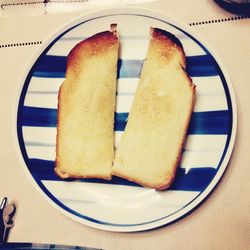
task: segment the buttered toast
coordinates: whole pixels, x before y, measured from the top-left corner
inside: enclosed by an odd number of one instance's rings
[[[56,144],[56,162],[55,171],[60,177],[65,178],[73,177],[82,178],[96,178],[111,179],[111,170],[114,157],[114,120],[118,52],[119,45],[118,36],[116,30],[116,25],[111,25],[111,31],[105,31],[97,34],[77,44],[70,52],[67,58],[66,76],[64,81],[60,88],[58,96],[57,133]]]
[[[160,190],[168,188],[174,179],[177,166],[179,162],[189,123],[195,99],[195,87],[185,70],[186,62],[183,48],[179,40],[173,35],[163,30],[155,28],[151,28],[151,37],[146,59],[144,62],[139,83],[136,92],[134,101],[129,115],[127,124],[116,152],[112,172],[115,175],[154,189]]]

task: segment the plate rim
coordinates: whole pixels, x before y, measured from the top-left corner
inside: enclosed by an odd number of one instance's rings
[[[19,82],[15,97],[15,102],[13,116],[13,125],[15,146],[17,151],[18,157],[21,162],[21,164],[30,180],[33,185],[51,205],[68,217],[80,223],[96,228],[109,231],[126,232],[135,232],[148,230],[171,224],[182,218],[195,210],[201,205],[217,186],[226,170],[233,152],[236,137],[237,127],[237,111],[236,100],[232,84],[224,65],[211,46],[196,31],[192,29],[185,23],[170,16],[157,11],[153,11],[145,8],[133,7],[108,7],[100,9],[89,11],[80,16],[74,18],[63,24],[50,35],[37,50],[35,54],[31,57],[24,70],[21,78]],[[227,149],[224,148],[223,152],[224,156],[219,168],[209,185],[195,198],[179,210],[175,211],[173,214],[142,225],[132,225],[127,227],[118,225],[109,225],[97,223],[83,218],[76,215],[76,210],[73,215],[67,208],[67,211],[54,201],[40,186],[29,171],[24,158],[19,141],[18,130],[18,115],[20,99],[27,78],[31,70],[35,63],[53,41],[67,31],[89,20],[106,16],[115,15],[122,15],[120,14],[141,15],[147,17],[156,19],[172,25],[185,32],[197,40],[201,45],[205,47],[215,60],[219,67],[225,79],[225,83],[228,90],[229,98],[231,103],[232,121],[231,133]],[[228,99],[226,92],[225,95]],[[50,193],[53,197],[55,196]]]

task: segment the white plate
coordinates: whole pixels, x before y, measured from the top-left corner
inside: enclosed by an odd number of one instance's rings
[[[25,75],[19,97],[16,118],[18,148],[25,169],[35,185],[52,204],[66,215],[85,224],[101,229],[115,231],[137,231],[155,228],[173,222],[188,213],[204,200],[218,182],[225,170],[231,154],[236,134],[236,106],[232,87],[225,71],[212,51],[191,29],[171,18],[147,10],[131,8],[115,8],[102,10],[88,14],[71,22],[59,30],[44,44],[31,63]],[[66,57],[73,46],[80,41],[98,32],[109,29],[110,23],[117,23],[121,41],[121,52],[120,59],[115,127],[116,145],[119,140],[126,123],[126,119],[132,103],[142,63],[146,53],[149,40],[149,32],[150,26],[156,27],[169,31],[179,38],[183,45],[187,58],[187,70],[196,85],[197,98],[189,129],[181,163],[178,169],[175,181],[169,190],[158,192],[152,189],[144,188],[116,177],[111,181],[102,181],[94,179],[86,180],[61,180],[54,174],[57,98],[58,89],[63,80],[65,71]]]

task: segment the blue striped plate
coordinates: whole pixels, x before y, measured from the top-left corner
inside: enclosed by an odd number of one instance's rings
[[[211,50],[191,29],[171,18],[146,10],[131,8],[116,8],[92,12],[71,22],[59,30],[45,43],[32,60],[22,81],[17,107],[16,122],[18,149],[24,168],[35,185],[52,204],[66,215],[85,224],[101,229],[115,231],[137,231],[155,228],[173,222],[191,211],[206,198],[219,181],[225,170],[232,151],[236,133],[236,107],[232,87],[223,67]],[[183,45],[187,58],[187,70],[196,85],[197,93],[197,98],[188,131],[187,140],[174,183],[169,190],[159,192],[148,188],[144,188],[131,182],[115,177],[110,181],[91,179],[78,180],[72,179],[66,181],[58,178],[54,173],[57,103],[57,93],[65,75],[66,57],[73,46],[82,40],[98,32],[109,29],[110,23],[117,23],[121,42],[120,58],[118,64],[118,74],[117,105],[115,115],[115,144],[118,144],[125,127],[149,41],[149,26],[157,27],[169,31],[179,38]]]

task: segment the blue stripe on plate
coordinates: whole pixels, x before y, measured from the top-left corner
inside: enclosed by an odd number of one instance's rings
[[[229,112],[228,110],[224,110],[220,111],[196,112],[191,113],[192,115],[188,131],[188,134],[228,134],[230,129]],[[30,107],[24,106],[22,109],[21,116],[19,120],[22,124],[20,125],[25,126],[50,127],[56,127],[57,109]],[[128,113],[115,113],[115,131],[124,131],[127,122]]]
[[[197,112],[193,112],[191,118],[188,131],[188,134],[227,134],[229,131],[229,111],[227,110],[223,110],[221,111],[217,111]],[[123,131],[125,128],[127,121],[128,117],[128,113],[115,113],[115,131]]]
[[[61,78],[65,77],[66,65],[66,56],[58,56],[42,55],[39,59],[35,65],[34,68],[33,76],[38,77],[57,78]],[[208,55],[195,56],[187,57],[187,71],[189,75],[194,77],[205,76],[210,76],[219,75],[218,69],[214,60],[211,55],[207,54]],[[139,78],[141,70],[143,64],[143,60],[124,60],[118,59],[118,78]]]
[[[195,168],[191,169],[185,174],[185,169],[181,168],[177,168],[176,177],[174,183],[171,185],[170,190],[198,191],[204,190],[211,181],[216,174],[217,170],[213,168],[208,167],[206,168]],[[62,181],[62,179],[57,176],[54,171],[54,167],[55,165],[54,161],[50,161],[37,159],[29,159],[29,170],[34,178],[38,181],[45,180]],[[133,182],[114,176],[111,181],[104,180],[91,178],[85,179],[78,179],[78,181],[85,182],[97,183],[112,184],[121,185],[136,186],[140,186]],[[74,178],[71,178],[64,180],[69,182],[77,180]]]

